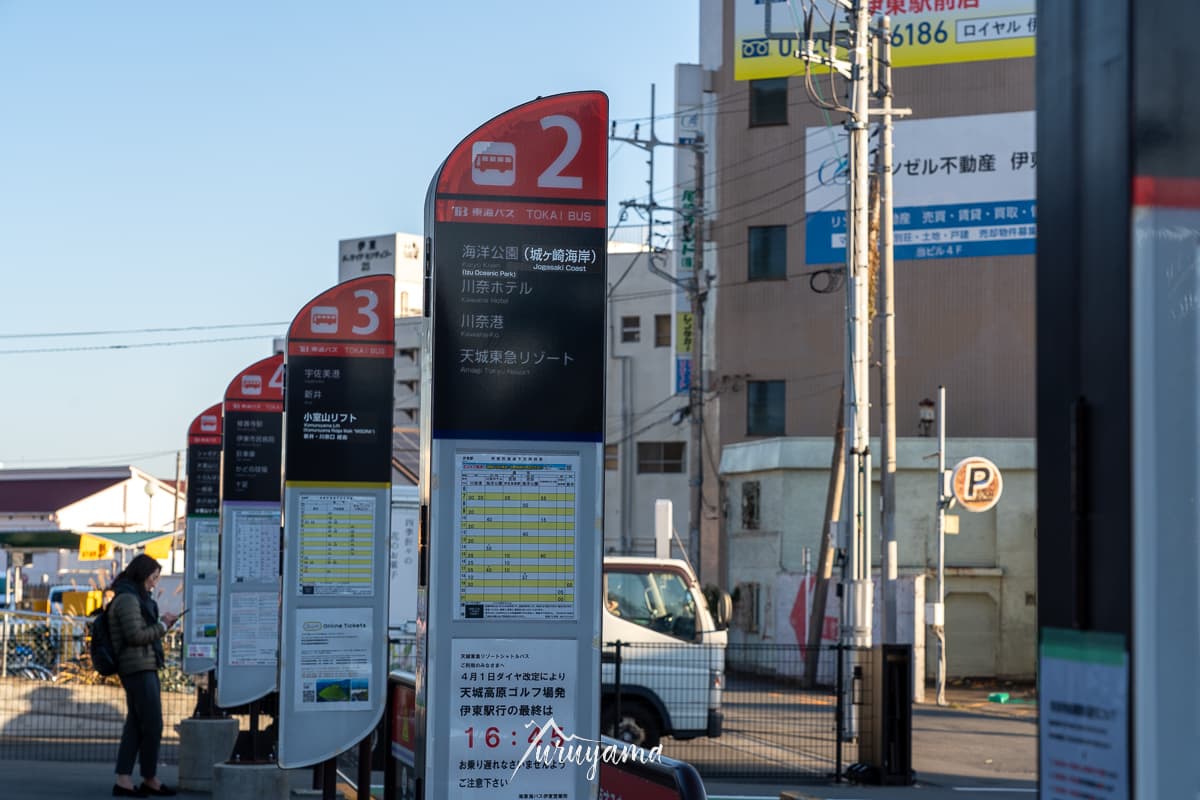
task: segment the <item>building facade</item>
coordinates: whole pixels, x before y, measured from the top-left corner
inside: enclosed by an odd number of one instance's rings
[[[688,530],[690,427],[681,409],[687,408],[687,395],[675,392],[673,382],[673,343],[672,284],[649,268],[653,257],[659,267],[670,263],[670,252],[650,253],[645,247],[612,242],[608,256],[608,337],[604,501],[604,553],[619,555],[653,555],[655,551],[655,504],[660,499],[672,501],[673,532],[686,543]],[[673,544],[672,555],[679,556],[679,547]]]
[[[760,558],[749,575],[742,560],[750,556],[740,515],[742,472],[706,474],[705,492],[721,497],[721,513],[703,527],[704,573],[718,576],[733,590],[733,581],[774,585],[777,576],[800,573],[799,554],[822,528],[832,433],[838,418],[846,345],[844,269],[846,148],[843,113],[820,105],[844,100],[845,81],[818,70],[808,90],[802,60],[787,57],[803,37],[785,3],[744,0],[701,0],[700,67],[704,71],[702,109],[707,150],[704,244],[706,269],[714,276],[709,309],[712,359],[706,359],[707,416],[718,421],[711,433],[724,465],[764,462],[745,451],[795,437],[824,454],[774,473],[791,505],[776,529],[780,559]],[[939,16],[920,3],[885,3],[892,16],[894,60],[893,87],[896,105],[913,109],[912,117],[896,124],[894,164],[896,251],[895,271],[896,433],[903,438],[922,434],[918,405],[945,385],[951,406],[946,435],[980,449],[975,455],[1030,449],[1035,430],[1034,241],[1036,237],[1033,38],[1036,30],[1034,3],[1005,3],[1007,44],[974,50],[971,37],[993,35],[981,23],[993,1],[939,4],[952,10]],[[1013,496],[1011,486],[1033,481],[1032,455],[1012,460],[1018,472],[990,521],[970,520],[948,551],[947,626],[981,625],[976,656],[948,648],[953,671],[1032,675],[1035,604],[1030,566],[1020,554],[1034,550],[1031,495]],[[896,500],[900,573],[927,575],[933,527],[927,502],[903,487],[922,471],[921,464],[901,469]],[[895,44],[916,44],[923,24],[946,33],[945,63],[923,63]],[[879,435],[879,320],[872,327],[871,435]],[[932,439],[905,447],[934,452]]]

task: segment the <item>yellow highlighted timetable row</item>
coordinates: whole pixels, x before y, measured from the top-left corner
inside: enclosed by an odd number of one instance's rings
[[[463,589],[497,587],[518,587],[524,589],[532,588],[543,589],[559,589],[574,588],[573,580],[551,579],[478,578],[463,579],[462,584]]]
[[[507,507],[502,506],[464,504],[462,510],[463,516],[471,516],[480,515],[512,517],[535,516],[574,517],[574,507],[553,508],[537,507],[528,505]]]
[[[574,595],[570,592],[554,594],[532,594],[512,592],[496,593],[464,593],[460,593],[460,602],[466,603],[483,602],[493,602],[497,601],[506,602],[537,603],[574,603]]]
[[[502,501],[506,502],[527,501],[535,501],[539,503],[554,502],[563,502],[570,503],[573,507],[575,500],[575,492],[517,492],[469,491],[462,493],[461,498],[464,503],[475,501]]]
[[[550,530],[574,533],[574,523],[569,521],[543,521],[501,520],[463,520],[461,529],[468,530],[518,530],[522,529],[529,530]]]
[[[523,564],[518,562],[530,560],[517,557],[490,558],[464,553],[462,557],[465,561],[475,562],[475,566],[482,568],[483,573],[505,570],[535,573],[573,574],[575,565],[566,563],[560,564]]]

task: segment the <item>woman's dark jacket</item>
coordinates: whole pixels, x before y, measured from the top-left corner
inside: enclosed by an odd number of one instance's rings
[[[159,620],[157,604],[144,589],[125,579],[120,579],[113,584],[114,596],[109,607],[109,626],[114,645],[118,654],[118,674],[125,675],[140,671],[160,669],[163,665],[164,657],[162,639],[168,628]]]

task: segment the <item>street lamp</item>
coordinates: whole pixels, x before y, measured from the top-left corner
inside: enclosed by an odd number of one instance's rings
[[[156,490],[156,488],[151,480],[146,480],[144,487],[144,491],[148,498],[147,525],[146,531],[149,532],[153,530],[152,515],[152,500]]]
[[[936,419],[936,404],[931,398],[924,398],[918,403],[919,417],[919,435],[923,437],[929,437],[932,432],[932,426]]]

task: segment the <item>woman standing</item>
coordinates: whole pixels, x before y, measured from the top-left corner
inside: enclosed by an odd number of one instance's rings
[[[114,595],[109,607],[109,627],[117,654],[118,674],[126,694],[127,714],[118,750],[113,796],[126,797],[171,796],[177,793],[157,779],[156,772],[163,724],[158,670],[163,666],[164,658],[161,640],[177,619],[176,615],[165,613],[160,617],[152,593],[161,575],[161,566],[156,560],[140,553],[116,578],[112,587]],[[131,778],[135,759],[139,759],[143,783],[135,788]]]

